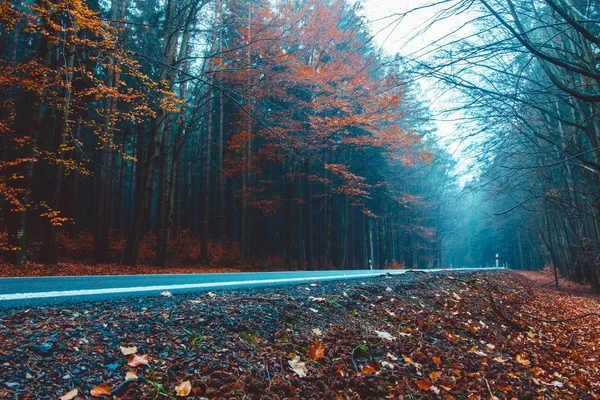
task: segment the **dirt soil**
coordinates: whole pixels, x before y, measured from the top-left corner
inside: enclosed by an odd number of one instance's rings
[[[0,310],[0,398],[37,399],[87,399],[113,396],[118,399],[188,398],[205,399],[441,399],[538,399],[600,399],[599,299],[540,287],[516,272],[439,274],[411,273],[398,277],[384,276],[371,279],[284,287],[155,296],[106,302],[87,302],[49,307]]]

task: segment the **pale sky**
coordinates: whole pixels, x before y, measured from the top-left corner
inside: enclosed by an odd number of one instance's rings
[[[448,15],[440,21],[433,23],[445,9],[446,5],[425,7],[434,3],[439,3],[439,0],[363,0],[365,15],[369,23],[377,44],[390,54],[399,53],[403,56],[411,58],[426,58],[428,53],[441,44],[468,35],[471,28],[467,23],[472,14]],[[438,135],[446,141],[450,152],[459,160],[458,172],[464,173],[468,166],[467,156],[461,151],[464,146],[458,139],[464,133],[458,124],[449,120],[461,117],[456,115],[447,118],[437,115],[442,112],[452,101],[451,97],[442,93],[440,83],[431,79],[420,79],[418,82],[423,89],[424,93],[430,104],[431,109],[437,120]],[[408,12],[406,16],[401,16]]]

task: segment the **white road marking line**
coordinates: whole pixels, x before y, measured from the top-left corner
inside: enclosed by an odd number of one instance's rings
[[[65,297],[96,295],[108,294],[131,293],[147,292],[184,289],[193,289],[236,286],[246,286],[262,284],[304,282],[351,279],[358,278],[366,278],[388,274],[395,275],[401,275],[412,270],[379,270],[377,272],[358,274],[311,277],[287,278],[279,279],[268,279],[239,281],[211,282],[192,284],[161,285],[149,286],[127,287],[98,289],[80,290],[37,292],[5,294],[0,295],[0,301]],[[430,270],[418,270],[424,272],[458,271],[463,269],[446,270],[442,269],[432,269]],[[468,269],[473,271],[478,270],[483,270],[481,269]]]

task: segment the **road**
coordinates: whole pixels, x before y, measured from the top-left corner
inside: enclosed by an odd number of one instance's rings
[[[172,293],[194,292],[251,287],[295,284],[319,281],[369,278],[384,274],[401,275],[411,270],[346,270],[340,271],[263,272],[247,273],[146,275],[51,277],[19,278],[0,278],[0,307],[27,307],[95,300],[103,300],[129,297],[155,295],[167,290]],[[429,270],[418,270],[424,272],[441,272],[450,270],[431,269]],[[476,271],[482,269],[455,269],[451,271]]]

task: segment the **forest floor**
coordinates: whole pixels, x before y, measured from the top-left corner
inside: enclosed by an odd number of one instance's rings
[[[166,268],[149,265],[128,266],[117,263],[98,264],[87,262],[62,262],[55,264],[48,264],[33,262],[28,262],[25,266],[15,267],[14,265],[4,262],[0,262],[0,277],[33,277],[56,276],[80,276],[111,275],[134,275],[157,274],[182,274],[215,273],[256,272],[265,272],[269,270],[263,268],[259,269],[251,266],[227,267],[222,267],[216,268],[203,265],[193,266],[178,266]]]
[[[31,309],[9,309],[0,311],[0,398],[37,399],[87,399],[111,395],[123,399],[181,398],[346,399],[419,398],[473,399],[600,398],[600,299],[541,285],[519,273],[502,271],[494,273],[409,273],[399,277],[385,276],[363,280],[189,294],[150,296],[142,298],[72,304]]]

